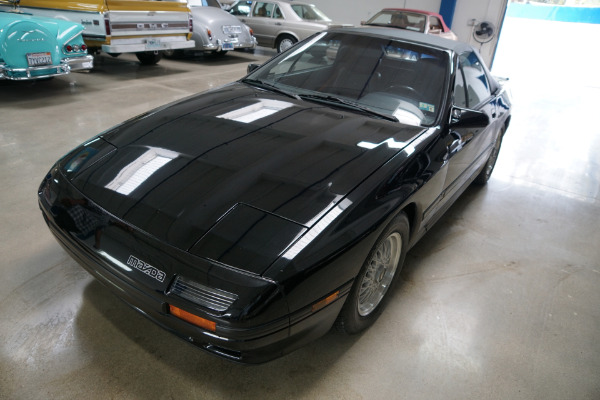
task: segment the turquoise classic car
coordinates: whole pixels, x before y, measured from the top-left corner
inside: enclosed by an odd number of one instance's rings
[[[1,7],[8,2],[0,1],[0,79],[20,80],[39,79],[67,74],[72,71],[89,69],[93,68],[93,56],[88,55],[86,46],[82,38],[83,25],[56,19],[36,17],[18,10],[12,10],[8,7]]]

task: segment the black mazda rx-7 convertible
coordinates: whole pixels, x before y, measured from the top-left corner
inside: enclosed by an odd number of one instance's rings
[[[406,253],[471,182],[485,184],[492,172],[510,116],[510,98],[500,82],[492,77],[476,52],[466,44],[412,32],[371,27],[332,30],[315,35],[260,66],[250,65],[248,75],[237,82],[163,106],[118,125],[71,151],[54,165],[39,188],[39,201],[45,220],[60,243],[82,266],[132,306],[168,330],[211,353],[242,363],[258,363],[276,358],[324,334],[334,326],[346,333],[357,333],[372,325],[382,311],[401,269]]]

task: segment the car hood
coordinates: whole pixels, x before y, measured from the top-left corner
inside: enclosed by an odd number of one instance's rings
[[[290,240],[307,230],[358,185],[420,133],[423,129],[335,109],[253,88],[240,82],[166,106],[130,120],[108,131],[92,142],[79,148],[63,160],[63,174],[87,197],[113,215],[180,249],[189,250],[212,229],[233,237],[230,231],[252,230],[261,225],[272,234],[287,231]]]

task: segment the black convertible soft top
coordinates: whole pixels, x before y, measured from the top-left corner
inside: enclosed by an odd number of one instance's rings
[[[408,30],[389,27],[363,26],[364,27],[340,28],[333,28],[328,30],[331,32],[354,32],[361,35],[369,35],[385,37],[401,40],[404,40],[429,46],[452,51],[458,53],[465,51],[473,50],[472,46],[466,43],[442,38],[434,35],[430,35],[417,32],[413,32]]]

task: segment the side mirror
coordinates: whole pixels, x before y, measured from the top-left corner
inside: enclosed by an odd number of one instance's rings
[[[247,65],[247,72],[248,74],[252,72],[261,66],[259,65],[261,64],[251,63]]]
[[[470,127],[475,128],[484,128],[490,124],[490,119],[488,115],[483,112],[455,107],[453,107],[451,111],[450,126],[452,128],[466,128]]]

